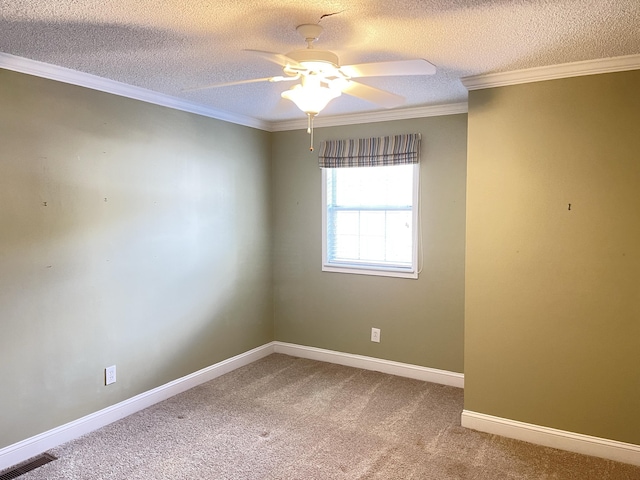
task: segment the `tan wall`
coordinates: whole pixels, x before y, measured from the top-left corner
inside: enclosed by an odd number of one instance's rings
[[[267,342],[273,339],[273,318],[270,257],[270,137],[268,133],[60,83],[0,70],[0,413],[0,448],[57,426]],[[104,367],[117,364],[118,383],[104,387]]]
[[[422,198],[421,209],[424,255],[424,269],[418,280],[321,272],[321,171],[317,165],[317,152],[309,153],[309,137],[303,130],[275,133],[273,143],[274,242],[274,291],[276,340],[358,354],[459,372],[463,369],[464,247],[466,155],[466,114],[430,118],[316,129],[316,146],[324,139],[356,138],[418,132],[422,134],[423,154],[421,169]],[[381,344],[370,342],[370,327],[381,327]]]
[[[640,444],[640,147],[640,71],[550,81],[470,92],[467,214],[465,354],[465,409],[544,426],[632,443]]]

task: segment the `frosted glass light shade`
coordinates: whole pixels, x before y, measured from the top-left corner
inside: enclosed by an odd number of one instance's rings
[[[286,99],[293,101],[299,109],[308,114],[315,115],[319,113],[333,99],[341,95],[341,91],[337,89],[333,89],[326,86],[318,85],[308,85],[297,85],[288,90],[282,92],[281,96]]]

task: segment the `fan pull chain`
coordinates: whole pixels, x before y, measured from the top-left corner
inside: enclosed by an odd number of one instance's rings
[[[307,113],[308,117],[308,124],[307,133],[310,134],[310,151],[313,151],[313,138],[314,140],[313,133],[313,122],[315,115],[311,113]]]

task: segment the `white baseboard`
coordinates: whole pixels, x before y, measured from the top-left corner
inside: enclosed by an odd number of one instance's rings
[[[370,357],[293,344],[275,341],[274,343],[274,352],[298,357],[369,370],[441,384],[462,388],[464,387],[464,374],[392,361]]]
[[[640,445],[631,444],[607,439],[525,423],[466,410],[464,410],[461,417],[462,426],[471,429],[499,435],[540,445],[608,459],[616,461],[640,466]]]
[[[201,384],[274,353],[274,346],[272,342],[225,360],[116,404],[22,441],[0,449],[0,470],[13,466],[33,457],[49,449],[67,442],[118,420]]]
[[[465,385],[463,374],[357,355],[280,342],[272,342],[220,362],[136,396],[73,421],[6,447],[0,450],[0,470],[16,465],[52,448],[77,438],[169,398],[208,381],[265,357],[273,353],[280,353],[303,358],[311,359],[422,380],[461,388]]]

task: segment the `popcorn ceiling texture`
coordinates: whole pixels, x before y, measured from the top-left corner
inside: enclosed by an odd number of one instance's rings
[[[394,77],[365,79],[366,83],[407,97],[406,108],[464,101],[468,94],[458,79],[466,76],[640,53],[640,0],[358,0],[301,2],[289,0],[121,0],[117,1],[37,0],[2,0],[0,15],[0,51],[85,72],[207,105],[219,109],[272,121],[296,118],[301,114],[291,102],[280,99],[280,92],[292,85],[262,83],[187,92],[183,88],[280,74],[280,67],[242,50],[257,49],[283,53],[306,46],[294,28],[301,23],[316,23],[324,13],[342,12],[320,21],[325,30],[316,47],[336,52],[344,64],[425,57],[439,68],[434,77]],[[332,115],[380,110],[376,105],[344,95],[327,107],[323,114]]]

